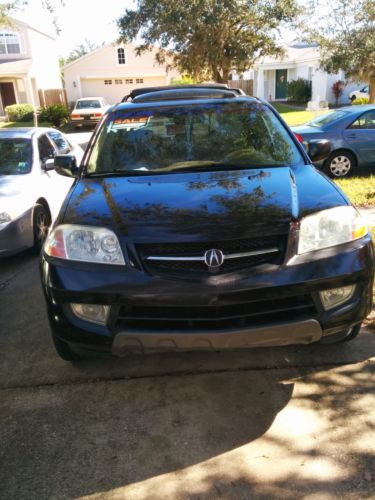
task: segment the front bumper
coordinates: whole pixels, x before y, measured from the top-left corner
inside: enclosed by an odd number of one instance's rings
[[[4,228],[0,230],[0,258],[18,253],[32,246],[34,242],[34,239],[32,223],[32,208],[16,219],[8,223]]]
[[[371,311],[374,257],[371,239],[367,237],[339,247],[294,257],[282,265],[259,266],[240,273],[231,273],[209,277],[204,280],[181,281],[152,276],[135,269],[112,266],[67,262],[43,256],[41,266],[43,287],[46,298],[51,327],[55,335],[74,346],[122,355],[129,350],[136,351],[211,349],[224,349],[314,342],[326,336],[335,335],[361,322]],[[70,309],[69,303],[111,304],[111,313],[104,327],[77,318]],[[321,290],[356,284],[356,292],[347,302],[328,311],[323,309],[319,296]],[[171,320],[171,311],[188,311],[191,317],[183,322]],[[236,319],[230,320],[241,309],[246,318],[241,326]],[[210,312],[210,322],[200,311]]]

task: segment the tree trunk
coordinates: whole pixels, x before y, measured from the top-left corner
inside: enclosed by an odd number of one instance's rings
[[[369,103],[371,104],[375,104],[375,78],[371,78],[369,84]]]

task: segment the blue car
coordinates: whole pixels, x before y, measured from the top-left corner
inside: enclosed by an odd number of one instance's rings
[[[326,139],[330,141],[332,150],[330,156],[325,160],[314,164],[319,168],[323,169],[329,176],[335,178],[348,176],[358,167],[375,167],[375,105],[360,105],[356,106],[345,107],[326,115],[320,116],[302,126],[297,126],[292,128],[298,139],[306,145],[312,140]]]

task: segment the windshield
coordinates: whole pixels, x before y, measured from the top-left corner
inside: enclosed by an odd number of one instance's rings
[[[337,112],[332,112],[328,114],[318,117],[307,123],[307,125],[315,127],[322,127],[329,124],[333,123],[333,122],[341,119],[348,115],[348,111],[335,111]]]
[[[26,174],[30,172],[32,167],[32,147],[31,140],[27,139],[7,138],[2,138],[0,141],[0,175],[13,175]]]
[[[86,100],[82,101],[77,101],[76,105],[76,109],[90,109],[101,108],[101,104],[99,100]]]
[[[286,130],[272,111],[263,104],[248,102],[216,103],[173,106],[152,107],[121,110],[109,115],[99,134],[88,161],[87,172],[93,174],[114,172],[131,171],[135,174],[158,172],[165,173],[181,170],[207,169],[211,166],[218,168],[256,168],[260,166],[275,166],[297,164],[301,159],[301,155]]]

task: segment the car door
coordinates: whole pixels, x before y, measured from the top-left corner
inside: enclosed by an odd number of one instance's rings
[[[59,211],[63,201],[73,182],[73,179],[57,174],[51,165],[47,165],[46,161],[54,158],[54,157],[59,151],[56,145],[50,138],[48,133],[44,133],[39,136],[37,141],[41,174],[41,190],[43,191],[43,195],[47,201],[51,211],[52,219],[53,221],[55,219]]]
[[[375,164],[375,109],[365,112],[352,123],[343,133],[344,139],[352,149],[356,152],[361,164],[368,165]]]

